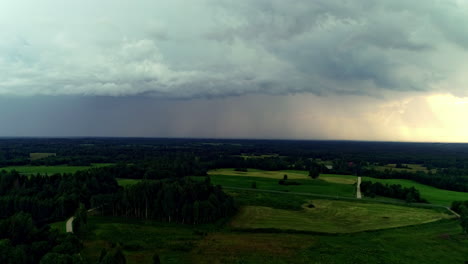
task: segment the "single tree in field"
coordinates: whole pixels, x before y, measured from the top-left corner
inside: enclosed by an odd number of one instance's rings
[[[318,170],[315,168],[311,168],[309,171],[309,176],[314,179],[317,179],[319,176],[319,170]]]
[[[467,207],[463,205],[461,208],[460,219],[460,224],[462,228],[463,232],[463,233],[467,234],[468,232],[468,209]]]
[[[287,180],[288,179],[288,175],[286,173],[283,177],[283,180]]]

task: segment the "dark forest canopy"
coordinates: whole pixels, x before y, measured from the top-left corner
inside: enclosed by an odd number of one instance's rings
[[[369,197],[382,196],[392,198],[400,199],[410,203],[427,203],[426,199],[422,199],[418,190],[413,187],[407,188],[402,186],[398,184],[384,184],[377,182],[378,183],[373,183],[369,181],[363,181],[361,184],[361,190],[364,195]]]
[[[196,224],[213,222],[233,215],[236,211],[233,199],[229,196],[225,194],[219,186],[213,186],[208,180],[200,182],[191,180],[186,178],[177,180],[170,179],[162,180],[154,180],[144,181],[137,184],[126,187],[123,191],[112,195],[101,195],[93,197],[92,206],[99,209],[103,214],[118,216],[131,217],[189,224]]]
[[[189,153],[210,160],[221,155],[229,156],[246,154],[255,155],[273,154],[293,158],[305,157],[326,160],[342,159],[355,162],[362,161],[387,164],[391,163],[396,164],[400,163],[421,164],[435,168],[465,168],[468,161],[468,144],[444,143],[414,143],[380,142],[338,141],[251,140],[203,139],[163,139],[141,138],[61,138],[57,139],[35,138],[2,138],[0,142],[0,165],[45,164],[68,164],[80,165],[92,163],[109,163],[138,161],[150,159],[172,153]],[[42,160],[32,161],[28,158],[30,153],[56,153],[57,157],[52,157]]]
[[[73,214],[80,203],[89,205],[91,197],[98,194],[113,193],[117,192],[120,188],[112,175],[103,173],[99,168],[86,171],[80,171],[73,174],[57,174],[49,176],[45,175],[24,176],[19,174],[15,171],[10,172],[4,171],[0,171],[0,218],[8,217],[20,211],[28,213],[32,215],[33,219],[40,222],[49,222],[55,220],[63,219]]]

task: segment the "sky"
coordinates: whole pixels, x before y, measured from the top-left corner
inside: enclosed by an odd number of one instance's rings
[[[66,137],[71,136],[237,138],[356,140],[454,142],[468,142],[468,26],[468,0],[394,0],[390,1],[368,0],[183,0],[83,0],[79,1],[49,0],[0,1],[0,132],[0,136]]]

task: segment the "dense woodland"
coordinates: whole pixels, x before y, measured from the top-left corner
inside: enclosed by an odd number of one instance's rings
[[[23,176],[14,171],[10,172],[0,171],[0,218],[4,218],[9,217],[20,211],[25,212],[30,214],[34,220],[42,223],[57,220],[62,220],[74,213],[80,203],[87,205],[90,204],[91,197],[98,194],[114,193],[119,190],[116,180],[111,175],[103,173],[101,169],[94,169],[87,171],[81,171],[74,174],[58,174],[49,176],[45,175]]]
[[[213,222],[232,215],[237,211],[233,199],[225,194],[219,186],[213,186],[209,181],[195,181],[188,179],[174,180],[170,180],[148,181],[144,181],[126,188],[120,192],[114,195],[102,195],[94,197],[92,203],[94,207],[99,209],[103,214],[115,216],[133,217],[145,219],[149,219],[187,224],[196,224]]]
[[[365,142],[345,141],[314,141],[246,140],[187,139],[95,138],[55,139],[34,138],[12,139],[5,138],[0,140],[0,166],[34,164],[56,164],[83,165],[94,163],[110,163],[142,161],[177,153],[190,153],[205,161],[210,162],[224,157],[239,156],[246,154],[259,157],[267,154],[276,155],[287,160],[298,160],[302,158],[309,158],[325,160],[342,160],[349,162],[358,163],[364,161],[369,163],[388,164],[422,164],[429,168],[453,168],[464,169],[468,168],[468,144],[432,143]],[[42,160],[31,161],[28,154],[36,152],[56,153],[57,156]]]

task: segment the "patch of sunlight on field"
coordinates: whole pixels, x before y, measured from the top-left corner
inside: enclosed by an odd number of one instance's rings
[[[453,217],[445,213],[434,210],[393,205],[373,203],[363,203],[342,201],[320,200],[312,200],[309,204],[313,204],[316,208],[308,208],[306,203],[301,211],[286,210],[260,206],[246,206],[242,208],[239,214],[235,217],[231,223],[232,227],[244,229],[269,229],[292,230],[331,233],[349,233],[370,230],[374,230],[406,226],[432,222],[442,219],[447,219]]]
[[[354,184],[357,182],[357,178],[356,176],[344,175],[325,174],[324,174],[319,175],[319,179],[332,183],[345,184]]]

